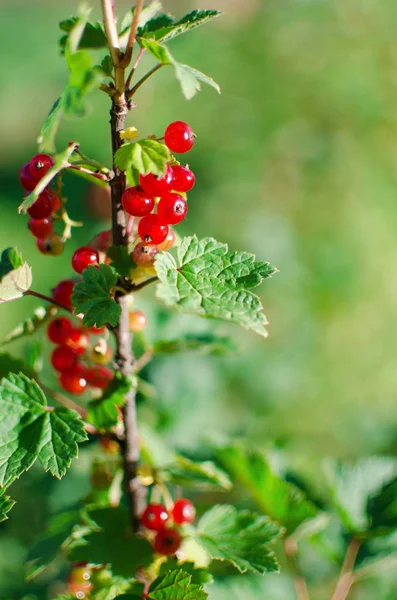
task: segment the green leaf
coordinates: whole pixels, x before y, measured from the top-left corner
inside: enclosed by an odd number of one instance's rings
[[[174,571],[179,568],[190,575],[192,584],[196,584],[202,586],[213,581],[213,578],[211,574],[208,570],[204,568],[196,567],[193,562],[188,562],[184,561],[181,563],[178,562],[178,559],[173,556],[169,556],[167,560],[160,565],[159,576],[164,576],[170,571]]]
[[[9,374],[0,381],[0,436],[1,440],[0,453],[0,486],[6,487],[32,466],[36,459],[40,461],[44,469],[60,479],[66,472],[71,463],[72,458],[76,457],[78,452],[78,443],[85,441],[87,437],[82,420],[77,413],[63,407],[52,409],[47,408],[45,395],[37,383],[24,375]]]
[[[12,508],[16,502],[7,496],[2,492],[0,492],[0,523],[8,519],[7,514]]]
[[[168,251],[157,255],[155,266],[160,283],[157,287],[157,296],[169,306],[175,307],[183,312],[230,321],[266,337],[267,333],[265,326],[268,322],[262,311],[263,307],[258,297],[244,287],[255,287],[265,278],[270,276],[276,271],[269,263],[255,262],[254,255],[244,252],[229,252],[227,245],[218,242],[212,238],[206,238],[199,240],[195,235],[182,240],[177,250],[177,261]]]
[[[181,569],[169,572],[165,575],[158,577],[151,585],[149,589],[147,598],[153,600],[205,600],[209,595],[203,590],[201,585],[191,583],[192,578],[190,574],[185,572]]]
[[[5,337],[1,343],[1,345],[7,344],[23,337],[33,334],[50,320],[57,312],[57,308],[53,306],[47,307],[39,307],[33,311],[33,314],[16,327]]]
[[[213,560],[228,561],[242,573],[250,572],[263,575],[267,572],[278,572],[279,568],[275,555],[269,546],[269,542],[274,542],[280,534],[280,528],[268,518],[245,510],[239,511],[234,506],[224,505],[216,505],[203,515],[197,526],[197,541],[208,553]]]
[[[397,460],[393,458],[381,457],[370,457],[361,460],[353,465],[334,462],[327,465],[328,482],[333,504],[337,510],[347,530],[354,534],[360,534],[368,531],[371,527],[371,518],[367,511],[368,504],[371,508],[370,500],[383,492],[381,490],[397,476]]]
[[[8,375],[9,373],[22,372],[29,376],[34,374],[32,369],[29,369],[24,361],[18,358],[7,353],[0,353],[0,380],[4,377]]]
[[[147,22],[155,17],[159,13],[162,8],[162,3],[158,0],[153,0],[149,5],[144,6],[140,13],[138,23],[139,28],[143,28]],[[121,22],[120,31],[119,35],[121,38],[124,34],[128,34],[133,18],[135,11],[135,7],[126,13]],[[120,38],[120,43],[123,44],[123,42]]]
[[[114,68],[111,56],[110,55],[106,55],[101,62],[101,68],[106,75],[108,76],[112,76],[114,71]]]
[[[132,534],[129,528],[129,518],[127,510],[122,506],[115,508],[108,508],[90,512],[90,516],[100,529],[91,533],[86,539],[86,544],[73,549],[70,558],[74,561],[88,560],[92,563],[98,565],[108,563],[112,565],[112,571],[114,575],[125,577],[133,577],[139,567],[145,568],[151,564],[153,553],[150,543],[146,539]]]
[[[31,267],[25,262],[23,262],[21,254],[14,248],[7,248],[2,253],[0,259],[0,303],[17,299],[23,297],[24,293],[30,289],[32,282],[32,276]]]
[[[194,333],[186,334],[180,338],[169,340],[161,340],[154,342],[153,347],[154,354],[171,354],[191,352],[195,352],[206,355],[224,355],[237,350],[237,346],[231,338],[210,333]]]
[[[118,422],[119,412],[117,407],[121,407],[125,403],[126,395],[133,389],[134,382],[132,378],[115,373],[115,377],[105,390],[101,398],[90,402],[88,409],[88,421],[92,423],[99,431],[104,432],[111,430]]]
[[[390,481],[387,481],[377,493],[369,498],[367,504],[367,512],[371,529],[371,531],[381,534],[389,533],[397,531],[397,476]]]
[[[295,485],[284,480],[273,472],[268,462],[262,454],[256,451],[249,450],[239,446],[233,446],[219,450],[218,454],[223,464],[233,477],[241,482],[250,492],[260,510],[267,514],[275,521],[287,529],[287,534],[291,534],[303,523],[318,516],[318,510]]]
[[[125,143],[118,149],[115,155],[115,164],[122,170],[133,168],[141,174],[145,175],[149,173],[160,176],[164,173],[167,163],[170,159],[170,154],[168,148],[163,144],[155,140],[149,139]]]
[[[54,103],[42,126],[37,140],[39,152],[54,154],[56,150],[55,143],[55,139],[63,114],[62,98],[60,96]]]
[[[195,10],[176,22],[172,22],[173,20],[168,17],[168,19],[164,19],[165,15],[154,20],[149,21],[144,27],[138,31],[138,36],[144,38],[152,39],[158,41],[168,41],[178,36],[188,32],[200,26],[221,15],[220,11],[212,10]]]
[[[218,467],[212,461],[207,461],[199,463],[194,462],[180,455],[176,455],[175,463],[160,469],[160,473],[164,476],[166,480],[170,482],[174,485],[187,486],[195,486],[206,489],[216,487],[226,490],[230,490],[232,486],[231,482],[227,474]]]
[[[101,23],[97,22],[86,22],[83,28],[77,44],[77,49],[98,49],[107,47],[107,39]],[[70,33],[79,21],[79,17],[73,17],[62,21],[59,24],[60,30],[70,35]],[[68,39],[68,35],[61,37],[59,41],[61,48],[64,49]]]
[[[110,580],[107,584],[97,591],[90,593],[90,600],[113,600],[121,596],[126,592],[129,591],[133,582],[131,579],[127,579],[119,576],[112,576]],[[98,582],[99,586],[97,584],[97,577],[95,577],[95,571],[94,576],[90,578],[95,590],[100,586],[100,582]]]
[[[113,297],[111,291],[117,283],[117,275],[115,269],[109,265],[102,264],[97,268],[91,265],[82,272],[83,282],[76,283],[72,296],[72,302],[77,314],[84,313],[83,324],[89,327],[95,326],[102,327],[109,323],[112,326],[116,326],[119,320],[121,311],[120,307]]]
[[[110,246],[107,251],[107,255],[112,261],[112,265],[119,275],[123,277],[129,277],[132,269],[136,268],[136,265],[132,257],[132,253],[128,252],[127,248],[123,246]]]

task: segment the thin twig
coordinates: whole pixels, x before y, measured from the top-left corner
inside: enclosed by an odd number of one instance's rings
[[[144,83],[156,72],[162,67],[165,66],[163,63],[159,63],[149,71],[146,75],[141,78],[133,88],[127,92],[127,99],[130,100],[133,96]]]
[[[297,562],[297,556],[298,548],[296,542],[290,538],[287,538],[284,542],[284,546],[285,552],[287,559],[288,565],[292,575],[296,593],[297,600],[309,600],[309,595],[306,581],[300,570],[299,566]]]
[[[145,52],[145,48],[140,48],[140,49],[136,59],[127,78],[125,86],[126,86],[126,90],[128,90],[133,76],[139,64],[141,59]]]
[[[133,49],[137,32],[140,15],[144,4],[144,0],[137,0],[133,18],[126,47],[125,54],[123,58],[123,64],[124,68],[128,67],[132,57]]]
[[[75,411],[84,419],[85,419],[87,415],[87,411],[80,406],[72,400],[62,394],[51,389],[40,381],[40,385],[44,392],[50,396],[56,401],[67,408],[71,409]]]
[[[94,172],[84,167],[79,166],[75,164],[71,164],[69,168],[72,169],[79,171],[79,172],[87,174],[95,178],[99,179],[103,181],[109,181],[109,179],[108,175],[104,174],[105,173]]]
[[[114,66],[117,67],[119,63],[120,53],[120,46],[117,28],[112,4],[112,0],[101,0],[103,19],[105,32],[108,42],[110,52]]]
[[[362,541],[355,537],[353,537],[350,542],[347,548],[345,557],[336,587],[331,600],[345,600],[347,597],[354,581],[354,567]]]
[[[131,287],[131,291],[138,291],[150,284],[153,283],[159,279],[156,277],[152,277],[141,283],[136,285],[134,285]]]
[[[143,370],[144,367],[151,362],[152,358],[153,358],[153,354],[152,350],[146,350],[136,361],[134,367],[134,373],[138,373]]]
[[[42,300],[50,303],[73,314],[73,309],[62,304],[58,302],[50,297],[30,289],[25,292],[24,291],[24,296],[32,296],[38,298]]]

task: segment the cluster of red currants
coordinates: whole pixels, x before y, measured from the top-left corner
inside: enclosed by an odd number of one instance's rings
[[[142,526],[151,531],[156,532],[153,543],[153,547],[156,552],[163,555],[170,555],[175,553],[179,548],[182,541],[182,534],[174,527],[169,527],[170,520],[177,526],[194,522],[196,513],[195,508],[192,502],[184,498],[180,498],[175,501],[172,508],[169,512],[163,504],[149,503],[141,517],[141,522]]]
[[[102,337],[93,346],[90,342],[90,336],[97,336],[105,333],[107,328],[88,328],[75,325],[68,317],[56,317],[50,323],[47,330],[48,340],[57,345],[51,355],[51,364],[58,373],[60,386],[66,391],[72,394],[82,394],[88,386],[99,389],[105,389],[113,378],[113,371],[105,365],[112,359],[113,352]],[[65,282],[60,282],[57,287]]]
[[[50,254],[54,256],[58,256],[63,252],[64,246],[64,242],[61,236],[57,233],[53,231],[53,217],[61,206],[60,198],[53,189],[46,187],[35,202],[28,210],[29,217],[28,228],[36,239],[37,248],[44,254]],[[54,161],[52,157],[46,154],[39,154],[33,157],[31,161],[22,166],[19,173],[19,179],[22,186],[26,191],[25,196],[29,194],[36,186],[49,169],[54,166]]]
[[[164,174],[160,178],[151,173],[140,176],[139,185],[127,189],[123,194],[122,201],[124,210],[133,217],[140,217],[138,228],[138,234],[142,241],[134,249],[133,258],[137,265],[143,267],[152,266],[157,250],[167,250],[173,245],[174,235],[169,226],[178,224],[186,217],[187,211],[186,193],[192,189],[195,183],[195,176],[188,166],[183,166],[179,164],[168,164]],[[167,128],[164,137],[165,144],[172,152],[184,153],[192,149],[195,139],[195,135],[189,125],[180,121],[172,122]]]

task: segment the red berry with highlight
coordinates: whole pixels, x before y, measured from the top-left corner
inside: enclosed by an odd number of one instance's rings
[[[52,297],[55,301],[68,308],[72,308],[71,296],[72,296],[74,286],[76,282],[73,280],[61,280],[57,285],[52,291]]]
[[[166,238],[168,234],[168,225],[163,222],[157,214],[152,214],[142,218],[138,226],[138,233],[140,237],[145,243],[150,244],[154,244],[156,245],[162,243]]]
[[[68,371],[60,373],[59,382],[62,388],[66,391],[72,394],[82,394],[85,390],[87,386],[87,382],[85,378],[84,373],[80,373],[75,371]]]
[[[54,368],[58,371],[62,372],[71,371],[76,367],[78,360],[77,354],[73,349],[68,346],[62,345],[54,349],[51,356],[51,363]]]
[[[71,320],[65,317],[58,317],[51,321],[47,329],[47,335],[50,341],[56,344],[64,345],[72,336],[74,331],[74,326]]]
[[[87,246],[83,246],[76,250],[72,258],[72,266],[75,271],[80,274],[90,265],[96,266],[99,261],[99,255],[97,250],[91,247]]]
[[[196,511],[194,506],[192,502],[185,498],[181,498],[176,500],[173,507],[171,515],[173,520],[177,525],[181,525],[185,523],[191,523],[195,520]]]
[[[158,197],[170,192],[173,186],[173,172],[171,167],[167,165],[165,173],[160,177],[155,176],[151,173],[147,175],[140,175],[140,186],[146,194],[148,194],[151,196]]]
[[[54,204],[52,194],[46,190],[42,192],[32,206],[27,209],[28,214],[35,219],[44,219],[49,217],[53,211]]]
[[[162,222],[169,224],[176,224],[182,221],[186,216],[188,208],[187,203],[183,197],[178,194],[174,193],[170,193],[161,198],[158,205],[157,211],[158,215]]]
[[[53,230],[53,223],[51,218],[39,219],[30,218],[28,223],[28,227],[31,232],[35,237],[40,238],[44,238],[51,234]]]
[[[153,545],[154,550],[158,553],[164,555],[171,555],[175,553],[179,548],[181,544],[182,538],[181,534],[177,530],[173,529],[163,529],[157,533]]]
[[[187,123],[180,121],[175,121],[167,127],[164,138],[166,146],[173,152],[178,153],[186,153],[193,147],[196,137],[192,129]]]
[[[137,265],[145,268],[153,266],[155,258],[158,253],[157,246],[144,243],[146,242],[139,242],[135,247],[132,254],[132,258]]]
[[[85,373],[85,377],[89,386],[95,387],[99,389],[104,389],[107,387],[114,377],[113,371],[105,366],[98,366],[92,367],[86,369]]]
[[[37,180],[41,179],[50,168],[54,165],[54,161],[52,157],[46,154],[38,154],[32,158],[29,164],[30,171],[33,178]]]
[[[178,192],[188,192],[194,187],[195,183],[195,175],[187,166],[183,167],[182,165],[176,165],[172,167],[173,171],[173,189]]]
[[[63,253],[65,243],[59,234],[55,232],[51,232],[47,237],[43,238],[38,238],[36,243],[37,247],[42,254],[54,256],[58,256]]]
[[[168,513],[164,505],[160,504],[150,503],[146,508],[141,517],[141,524],[146,528],[150,530],[159,531],[164,528],[165,525],[169,518]]]
[[[130,215],[140,217],[145,216],[150,214],[155,206],[155,202],[153,197],[144,192],[140,186],[138,186],[127,189],[122,196],[122,202],[124,210]]]
[[[35,188],[37,184],[37,180],[32,176],[30,169],[30,164],[29,162],[22,166],[19,172],[19,179],[21,184],[24,189],[30,192]]]

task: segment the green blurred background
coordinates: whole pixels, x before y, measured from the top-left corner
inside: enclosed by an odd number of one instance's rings
[[[397,43],[397,3],[368,0],[216,0],[200,6],[196,1],[169,0],[164,7],[178,16],[194,8],[217,8],[226,12],[223,18],[169,45],[176,57],[214,77],[223,88],[220,98],[209,88],[186,103],[172,74],[164,68],[136,97],[138,107],[128,119],[143,135],[162,132],[170,121],[181,119],[191,123],[199,138],[188,159],[198,179],[190,198],[189,218],[178,230],[184,234],[211,235],[235,248],[248,250],[277,266],[280,272],[264,284],[260,292],[270,324],[267,341],[233,327],[177,315],[168,321],[159,311],[150,291],[138,300],[151,318],[149,337],[159,338],[155,325],[161,322],[161,336],[175,336],[178,331],[217,331],[234,337],[241,348],[237,356],[222,358],[187,356],[156,361],[147,376],[160,387],[156,419],[144,406],[142,412],[176,447],[201,455],[204,447],[236,437],[247,437],[261,447],[274,450],[279,460],[302,473],[316,490],[321,490],[323,458],[330,456],[349,458],[372,453],[394,453],[397,447],[397,413],[395,409],[397,338],[397,283],[393,282],[397,261]],[[1,193],[0,235],[2,246],[17,245],[33,266],[34,288],[45,293],[59,280],[61,269],[67,277],[72,250],[108,225],[103,210],[82,181],[69,177],[66,190],[73,218],[83,217],[87,226],[72,239],[63,258],[41,257],[26,230],[26,219],[15,212],[22,195],[17,176],[19,167],[34,154],[36,136],[51,105],[67,80],[66,68],[57,48],[58,21],[76,12],[77,2],[1,1],[0,44],[3,61],[0,77]],[[70,477],[58,485],[34,470],[12,489],[18,503],[8,523],[0,527],[0,598],[22,598],[22,564],[26,548],[42,527],[48,512],[80,497],[87,491],[86,472],[89,450],[83,452]],[[98,93],[91,96],[92,111],[88,119],[63,122],[58,145],[60,149],[70,140],[78,140],[85,153],[109,163],[108,98]],[[38,304],[34,300],[26,299],[0,307],[0,339]],[[294,598],[289,586],[280,578],[256,595],[271,600]],[[252,598],[242,582],[235,598]],[[375,598],[361,590],[354,598]],[[218,591],[213,600],[233,597]],[[129,4],[120,2],[120,16]]]

